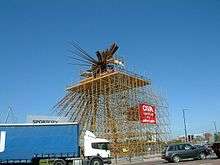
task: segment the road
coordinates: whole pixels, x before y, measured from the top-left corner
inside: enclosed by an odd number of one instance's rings
[[[220,159],[214,158],[210,158],[212,159],[198,160],[188,160],[182,161],[179,163],[177,164],[180,165],[220,165]],[[133,164],[138,165],[174,165],[178,163],[168,163],[167,161],[161,160],[155,160],[153,161],[148,161],[140,162],[136,162],[125,164],[123,165],[129,165]]]
[[[186,160],[179,163],[177,164],[192,165],[220,165],[220,159],[207,159],[205,160]],[[169,163],[163,160],[157,160],[155,161],[148,161],[140,163],[135,163],[135,165],[157,165],[161,164],[166,165],[174,165],[178,163]]]

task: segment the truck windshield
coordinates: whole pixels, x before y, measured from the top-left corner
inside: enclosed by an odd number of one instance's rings
[[[92,148],[96,149],[109,150],[109,143],[104,142],[102,143],[92,143]]]

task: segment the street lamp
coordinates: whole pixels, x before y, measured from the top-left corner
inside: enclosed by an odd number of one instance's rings
[[[185,138],[185,142],[187,142],[187,132],[186,123],[185,114],[185,110],[189,110],[187,109],[182,109],[183,115],[184,126]]]
[[[215,130],[216,135],[217,133],[216,121],[213,121],[214,126]]]

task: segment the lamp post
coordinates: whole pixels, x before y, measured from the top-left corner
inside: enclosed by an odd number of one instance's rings
[[[217,133],[216,121],[213,121],[214,126],[215,130],[216,135]]]
[[[187,109],[182,109],[183,115],[184,126],[185,138],[185,142],[187,142],[187,132],[186,123],[185,114],[185,110],[189,110]]]
[[[214,127],[215,128],[214,139],[215,142],[219,140],[218,135],[216,124],[216,121],[213,121]]]

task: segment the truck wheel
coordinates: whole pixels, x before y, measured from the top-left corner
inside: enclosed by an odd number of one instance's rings
[[[102,160],[98,158],[95,158],[91,160],[90,165],[103,165],[103,161]]]
[[[32,161],[32,165],[39,165],[39,159],[35,158],[33,158]]]
[[[66,165],[66,161],[61,159],[57,160],[54,161],[54,165]]]

